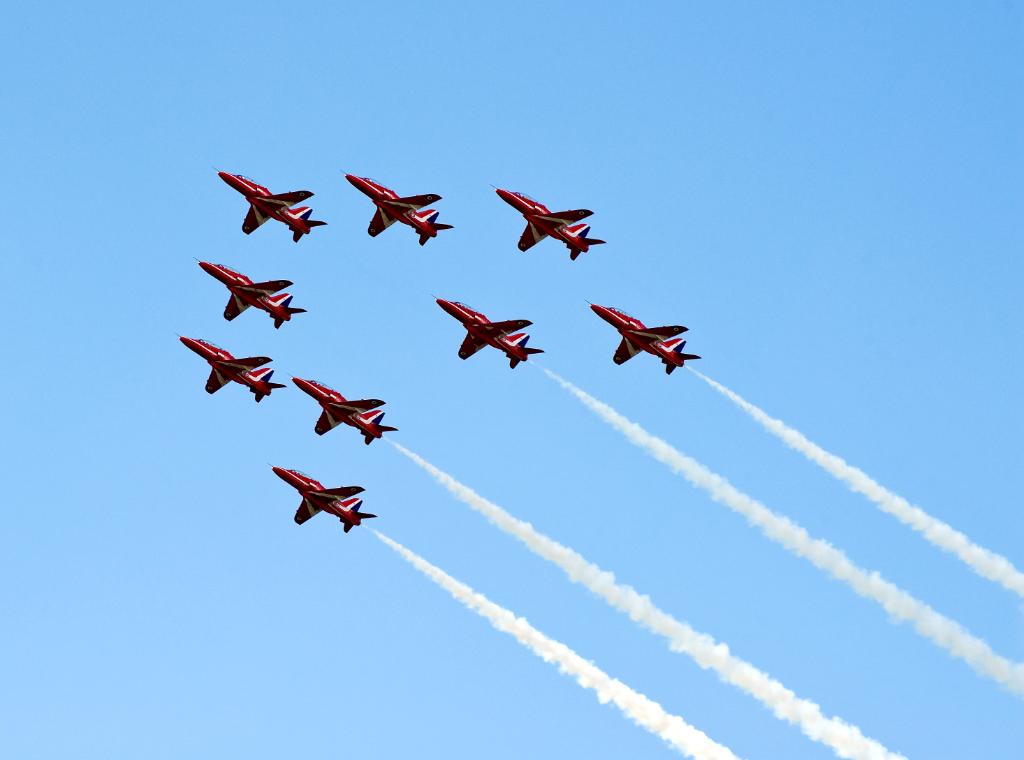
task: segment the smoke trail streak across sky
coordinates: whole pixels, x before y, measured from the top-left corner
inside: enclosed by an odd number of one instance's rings
[[[377,537],[423,574],[468,608],[488,620],[494,628],[510,635],[546,662],[557,664],[560,671],[571,676],[583,687],[594,691],[602,704],[612,702],[632,721],[659,737],[683,755],[700,760],[736,760],[736,756],[727,748],[717,743],[678,716],[667,713],[660,705],[608,675],[563,644],[546,636],[510,611],[492,602],[466,585],[456,580],[405,547],[380,533],[376,533]]]
[[[956,622],[944,616],[874,572],[869,572],[856,565],[842,552],[823,540],[812,538],[806,530],[789,519],[773,512],[763,504],[735,488],[727,480],[681,452],[551,371],[542,368],[545,374],[637,446],[722,504],[742,515],[770,539],[851,587],[859,595],[877,602],[895,619],[911,622],[918,632],[954,656],[965,661],[978,673],[994,680],[1019,696],[1024,696],[1024,664],[1013,662],[995,653],[987,643],[971,634]]]
[[[902,757],[862,734],[859,729],[837,718],[827,718],[815,702],[800,698],[775,679],[731,653],[726,645],[674,618],[630,586],[618,583],[613,574],[588,561],[578,553],[539,532],[530,524],[518,519],[409,450],[391,441],[396,449],[428,473],[459,500],[484,516],[498,528],[523,542],[531,551],[561,568],[574,583],[579,583],[647,629],[667,639],[671,650],[688,654],[703,668],[713,670],[725,681],[738,687],[764,704],[779,718],[799,726],[805,735],[828,746],[840,757],[861,760],[894,760]]]
[[[862,494],[881,509],[910,527],[936,546],[955,555],[978,574],[1024,597],[1024,576],[1007,558],[975,544],[965,535],[882,486],[861,470],[818,446],[803,435],[719,383],[696,370],[690,369],[693,373],[735,404],[769,432],[844,483],[854,492]]]

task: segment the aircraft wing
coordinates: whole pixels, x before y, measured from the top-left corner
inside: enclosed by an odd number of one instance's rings
[[[260,197],[261,201],[285,207],[290,207],[298,203],[306,200],[314,195],[311,191],[296,191]]]
[[[257,357],[236,358],[229,360],[224,360],[218,363],[233,369],[244,371],[250,370],[264,365],[269,363],[273,360],[268,357]]]
[[[660,339],[672,337],[687,331],[688,327],[676,325],[673,326],[645,327],[641,329],[632,330],[631,332],[639,336],[659,338]]]
[[[240,290],[244,290],[255,294],[268,295],[278,292],[293,285],[293,282],[286,280],[279,280],[275,281],[268,281],[239,286],[235,286]]]
[[[368,233],[371,237],[375,237],[396,221],[396,220],[378,208],[372,219],[368,228]]]
[[[385,405],[384,401],[377,399],[367,399],[363,400],[347,400],[343,402],[336,402],[331,404],[332,407],[344,412],[359,412],[366,411]]]
[[[255,206],[250,205],[249,210],[243,222],[242,229],[245,234],[249,234],[266,222],[271,217],[263,215]]]
[[[230,321],[237,317],[241,313],[249,307],[250,305],[236,296],[232,295],[224,311],[224,316],[226,320]]]
[[[469,332],[460,347],[458,353],[459,357],[463,359],[467,359],[478,351],[486,344],[484,341],[479,340]]]
[[[528,223],[526,228],[522,234],[518,244],[519,249],[524,252],[531,248],[546,237],[548,236],[536,228],[532,223]]]
[[[563,211],[540,215],[540,218],[559,224],[568,224],[591,216],[593,212],[587,209],[577,209],[573,210]]]
[[[404,197],[388,200],[387,203],[394,206],[403,207],[412,210],[417,210],[423,207],[431,204],[441,199],[441,196],[434,194],[423,194],[414,196]]]
[[[318,435],[322,435],[331,430],[339,424],[341,421],[336,419],[325,411],[323,411],[317,421],[314,430]]]
[[[629,341],[623,338],[615,352],[613,358],[614,364],[621,365],[639,353],[640,349]]]
[[[342,487],[325,489],[315,492],[310,495],[319,496],[325,496],[334,499],[344,499],[362,492],[366,489],[359,486],[348,486]]]
[[[315,505],[307,499],[303,499],[303,500],[295,514],[294,520],[299,526],[320,512],[321,508]]]
[[[213,369],[207,381],[205,388],[206,392],[213,394],[229,382],[229,379],[215,369]]]
[[[533,324],[528,320],[506,320],[508,321],[493,322],[480,326],[480,329],[499,335],[505,335],[524,328]]]

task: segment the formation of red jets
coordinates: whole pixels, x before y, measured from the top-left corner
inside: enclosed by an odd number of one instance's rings
[[[580,221],[594,215],[588,208],[552,212],[543,204],[522,193],[496,188],[497,195],[523,215],[526,225],[517,245],[524,253],[548,236],[567,246],[571,261],[605,241],[589,237],[590,226]],[[403,197],[375,180],[346,173],[345,178],[374,204],[375,210],[367,231],[374,238],[397,221],[411,228],[422,245],[453,225],[438,223],[439,211],[429,207],[442,199],[434,193]],[[461,323],[466,332],[457,354],[463,361],[487,345],[505,354],[512,369],[543,349],[527,346],[530,336],[522,331],[533,323],[524,319],[496,321],[458,301],[437,298],[438,306]],[[613,356],[614,363],[622,364],[643,351],[660,359],[667,374],[700,356],[684,352],[686,341],[676,337],[688,329],[679,325],[652,327],[618,309],[594,304],[590,308],[619,332],[621,340]],[[220,171],[219,178],[242,195],[249,207],[241,228],[247,236],[271,218],[287,226],[296,242],[325,222],[312,219],[312,208],[299,205],[314,195],[305,190],[276,194],[245,176]],[[377,399],[347,399],[339,392],[317,381],[294,377],[291,382],[320,405],[321,413],[313,429],[320,436],[342,424],[356,429],[367,445],[398,429],[382,425],[384,401]],[[294,284],[288,280],[254,281],[224,265],[200,261],[199,266],[228,289],[230,297],[223,315],[229,322],[250,307],[266,312],[277,328],[307,310],[291,306],[292,296],[284,291]],[[211,395],[231,381],[249,388],[257,402],[285,385],[272,382],[271,358],[262,356],[238,358],[209,341],[181,336],[182,343],[209,363],[211,370],[205,388]],[[339,518],[346,533],[374,515],[360,511],[362,486],[325,488],[320,482],[297,470],[273,467],[273,472],[299,492],[302,500],[293,520],[300,525],[321,511]]]

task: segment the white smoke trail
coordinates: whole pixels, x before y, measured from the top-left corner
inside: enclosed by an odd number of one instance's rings
[[[560,671],[573,677],[583,687],[594,691],[602,704],[612,702],[633,722],[659,737],[682,754],[700,760],[736,760],[736,756],[727,748],[717,743],[678,716],[667,713],[660,705],[608,675],[563,644],[546,636],[510,611],[492,602],[466,585],[456,580],[405,547],[377,532],[376,536],[422,573],[467,607],[488,620],[494,628],[510,635],[546,662],[557,664]]]
[[[719,383],[696,370],[690,369],[693,373],[734,403],[772,434],[847,485],[852,491],[862,494],[884,511],[890,514],[922,535],[930,542],[943,550],[954,554],[978,574],[1024,597],[1024,573],[1018,571],[1008,559],[973,543],[967,536],[882,486],[861,470],[818,446],[803,435]]]
[[[1013,662],[995,653],[986,642],[974,636],[956,622],[944,616],[874,572],[869,572],[857,566],[840,551],[825,541],[812,538],[803,528],[787,518],[776,514],[759,502],[735,488],[727,480],[681,452],[551,371],[543,369],[546,374],[634,444],[708,494],[716,501],[742,515],[767,537],[848,585],[859,595],[877,602],[896,620],[911,622],[919,633],[954,656],[965,661],[977,672],[996,681],[1018,695],[1024,696],[1024,664]]]
[[[392,441],[395,448],[428,473],[460,501],[481,514],[501,530],[520,540],[531,551],[561,568],[572,582],[582,585],[650,631],[667,639],[671,650],[689,655],[701,668],[713,670],[725,681],[739,688],[765,705],[780,719],[798,725],[805,735],[828,746],[840,757],[861,760],[895,760],[904,756],[889,751],[876,741],[864,736],[859,729],[837,718],[827,718],[816,703],[798,697],[778,681],[730,652],[728,646],[674,618],[632,587],[617,582],[613,573],[603,570],[574,551],[539,532],[530,524],[518,519],[411,451]]]

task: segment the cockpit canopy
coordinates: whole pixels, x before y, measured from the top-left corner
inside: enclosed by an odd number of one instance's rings
[[[618,308],[614,307],[606,307],[610,311],[624,318],[636,321],[636,318],[622,310]]]

